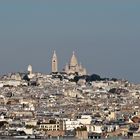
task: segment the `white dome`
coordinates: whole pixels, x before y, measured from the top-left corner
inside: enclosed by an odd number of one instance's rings
[[[29,65],[27,70],[29,71],[27,72],[32,72],[32,67],[33,66]]]
[[[77,66],[78,64],[78,62],[74,52],[73,53],[73,54],[70,61],[70,66]]]

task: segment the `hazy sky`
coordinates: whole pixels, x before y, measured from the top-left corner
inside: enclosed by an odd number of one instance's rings
[[[103,77],[111,77],[124,78],[134,82],[140,82],[140,6],[140,0],[0,0],[0,73],[14,72],[21,71],[25,71],[28,65],[32,63],[34,71],[46,72],[47,73],[51,71],[50,62],[53,50],[55,49],[57,53],[59,61],[59,70],[61,70],[65,64],[70,59],[73,50],[76,52],[78,59],[87,69],[90,74],[93,73],[99,74]]]

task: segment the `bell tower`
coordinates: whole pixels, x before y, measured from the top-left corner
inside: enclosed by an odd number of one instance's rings
[[[58,72],[58,63],[57,56],[55,50],[54,51],[52,59],[52,73]]]

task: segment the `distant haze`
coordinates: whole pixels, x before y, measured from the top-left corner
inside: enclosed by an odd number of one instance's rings
[[[130,81],[140,83],[140,62],[139,64],[140,56],[140,0],[21,0],[23,1],[15,0],[1,0],[0,3],[0,73],[2,74],[10,72],[21,72],[26,71],[28,64],[32,65],[34,71],[49,73],[51,70],[51,57],[54,49],[56,51],[59,63],[59,70],[61,71],[67,61],[68,63],[74,49],[79,61],[87,68],[89,74],[95,73],[100,75],[103,77],[109,77],[124,78]]]

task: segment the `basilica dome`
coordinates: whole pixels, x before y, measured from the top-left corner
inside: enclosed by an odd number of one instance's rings
[[[70,66],[77,66],[78,64],[78,62],[74,52],[73,53],[73,54],[70,61]]]

